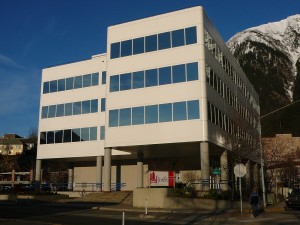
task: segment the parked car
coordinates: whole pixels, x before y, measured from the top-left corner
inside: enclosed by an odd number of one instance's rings
[[[300,189],[293,189],[292,191],[287,197],[285,201],[286,203],[286,208],[290,208],[291,209],[296,208],[300,208]]]

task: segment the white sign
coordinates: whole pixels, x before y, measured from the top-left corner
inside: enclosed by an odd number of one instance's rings
[[[238,177],[243,177],[246,173],[246,167],[241,163],[237,164],[234,168],[234,174]]]
[[[174,187],[175,185],[175,172],[173,171],[150,171],[150,186],[153,187]]]

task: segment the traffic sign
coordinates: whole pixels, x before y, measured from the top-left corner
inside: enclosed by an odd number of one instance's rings
[[[215,168],[212,172],[213,175],[221,175],[221,171],[220,168]]]
[[[246,167],[241,163],[237,164],[234,168],[234,174],[238,177],[243,177],[246,173]]]

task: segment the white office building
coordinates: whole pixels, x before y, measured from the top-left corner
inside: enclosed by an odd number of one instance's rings
[[[183,171],[198,171],[200,180],[205,181],[201,187],[206,190],[211,187],[208,181],[214,168],[221,168],[222,189],[228,189],[228,180],[234,179],[229,172],[232,168],[230,157],[238,149],[239,159],[255,168],[255,153],[260,139],[259,102],[258,95],[201,6],[176,11],[107,27],[107,53],[94,56],[88,60],[46,68],[42,71],[42,83],[40,103],[39,134],[36,174],[36,180],[41,181],[41,165],[48,160],[58,160],[69,165],[69,180],[74,188],[82,188],[81,184],[86,184],[86,189],[109,191],[122,182],[122,191],[149,186],[149,171],[174,171],[179,174]]]

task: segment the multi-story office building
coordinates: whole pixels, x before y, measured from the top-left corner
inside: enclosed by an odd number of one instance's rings
[[[107,54],[94,56],[89,60],[43,69],[40,109],[38,154],[36,179],[40,180],[41,161],[53,159],[60,160],[70,163],[70,174],[76,183],[103,183],[103,190],[107,191],[111,190],[111,183],[126,183],[125,189],[148,186],[147,171],[152,170],[174,170],[178,172],[186,170],[201,170],[201,180],[209,180],[212,168],[221,167],[223,180],[233,179],[228,176],[230,168],[228,157],[238,147],[241,158],[251,159],[251,152],[255,151],[260,138],[260,129],[258,95],[217,31],[205,13],[202,7],[198,6],[108,27],[107,42]],[[102,173],[103,161],[105,166]]]

